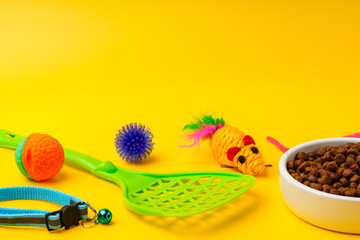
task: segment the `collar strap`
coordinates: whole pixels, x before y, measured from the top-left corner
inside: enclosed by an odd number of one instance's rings
[[[66,231],[70,226],[79,225],[79,221],[88,217],[87,208],[87,203],[78,198],[52,189],[37,187],[9,187],[7,188],[0,188],[0,201],[19,200],[25,199],[34,200],[41,200],[55,203],[59,205],[63,206],[60,210],[52,212],[42,210],[10,208],[0,207],[0,225],[13,226],[28,226],[45,227],[50,231],[65,227]]]

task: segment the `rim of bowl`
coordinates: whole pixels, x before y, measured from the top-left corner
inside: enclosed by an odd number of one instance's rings
[[[316,144],[324,144],[323,148],[331,144],[325,145],[328,143],[333,142],[337,142],[344,143],[344,145],[349,142],[355,143],[360,142],[360,138],[343,138],[330,138],[315,140],[303,143],[296,146],[290,149],[281,156],[279,163],[279,173],[288,181],[297,187],[317,195],[324,197],[347,201],[360,202],[360,197],[349,197],[345,196],[337,195],[316,190],[301,183],[294,179],[288,172],[286,168],[286,164],[289,157],[289,155],[302,151],[303,148]]]

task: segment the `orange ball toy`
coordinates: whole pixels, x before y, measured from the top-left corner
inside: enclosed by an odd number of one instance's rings
[[[25,138],[18,146],[15,153],[15,157],[16,163],[18,167],[22,174],[29,178],[33,179],[37,181],[43,181],[51,178],[57,175],[57,174],[61,169],[64,163],[64,151],[60,143],[54,138],[46,134],[34,133]]]

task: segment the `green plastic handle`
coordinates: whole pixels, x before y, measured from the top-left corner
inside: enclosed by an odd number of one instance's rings
[[[12,149],[16,149],[18,145],[24,138],[25,137],[19,136],[9,131],[2,129],[0,129],[0,147],[5,148]]]
[[[65,159],[83,167],[84,168],[92,172],[94,171],[96,167],[103,163],[103,162],[99,160],[84,154],[68,149],[64,149],[65,157]],[[22,136],[20,136],[9,131],[2,129],[0,129],[0,147],[5,148],[12,149],[16,149],[17,145],[25,138]]]

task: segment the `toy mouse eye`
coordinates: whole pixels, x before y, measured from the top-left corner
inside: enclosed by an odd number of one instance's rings
[[[256,154],[260,152],[259,151],[256,147],[252,147],[251,150],[252,152]]]
[[[247,160],[246,159],[245,157],[241,155],[241,156],[238,157],[238,161],[241,163],[243,163]]]

